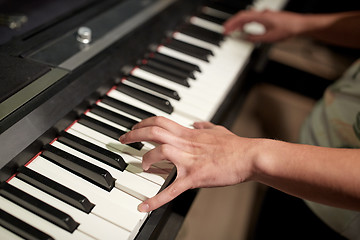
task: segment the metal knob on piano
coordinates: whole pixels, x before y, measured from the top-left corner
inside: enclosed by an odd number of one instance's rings
[[[92,32],[90,28],[86,27],[82,26],[84,27],[80,27],[77,32],[77,40],[81,43],[85,44],[89,44],[91,42],[92,38]]]

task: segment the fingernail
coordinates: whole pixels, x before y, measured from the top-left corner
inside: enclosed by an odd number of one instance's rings
[[[149,210],[149,205],[145,203],[143,203],[138,206],[138,210],[141,212],[148,212]]]
[[[144,166],[146,165],[142,164],[142,167],[144,171],[147,171],[149,168],[149,166]]]
[[[119,140],[122,144],[123,142],[125,137],[126,136],[122,135],[119,137]]]

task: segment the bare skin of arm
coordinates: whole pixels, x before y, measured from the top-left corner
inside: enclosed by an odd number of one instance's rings
[[[183,192],[188,189],[203,187],[226,186],[248,181],[256,181],[268,185],[295,196],[325,204],[355,210],[360,210],[360,179],[359,175],[360,163],[360,149],[336,149],[289,143],[268,139],[250,139],[237,136],[221,126],[214,125],[208,122],[200,122],[194,123],[195,129],[189,129],[162,117],[154,117],[145,120],[136,125],[133,130],[120,137],[121,143],[128,143],[140,141],[153,141],[159,143],[157,147],[145,154],[143,158],[143,167],[146,171],[151,164],[165,159],[174,163],[177,169],[177,177],[173,183],[157,195],[145,201],[139,206],[139,210],[147,212],[155,209],[170,201]]]
[[[263,25],[266,30],[265,34],[259,35],[248,35],[247,40],[255,42],[274,42],[286,39],[294,36],[303,35],[307,35],[327,43],[352,48],[360,48],[360,11],[345,12],[326,14],[301,14],[283,11],[279,12],[265,10],[260,12],[248,10],[250,11],[241,11],[224,23],[225,33],[229,34],[233,31],[238,30],[242,30],[246,23],[257,22]]]

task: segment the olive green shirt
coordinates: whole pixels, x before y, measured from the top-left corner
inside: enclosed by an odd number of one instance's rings
[[[300,136],[300,142],[304,144],[338,148],[360,148],[360,58],[350,67],[336,83],[327,88],[322,99],[315,105],[314,109],[304,124]],[[352,239],[360,239],[360,212],[351,211],[332,207],[308,201],[306,201],[307,205],[326,223],[332,228],[347,238]],[[360,176],[360,168],[359,170],[359,178]]]

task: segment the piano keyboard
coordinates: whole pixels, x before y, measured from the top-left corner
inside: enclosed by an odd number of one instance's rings
[[[204,7],[199,15],[191,17],[189,21],[172,33],[159,46],[153,46],[137,66],[126,67],[120,83],[111,89],[69,126],[55,139],[47,145],[12,177],[0,185],[0,239],[134,239],[149,214],[137,212],[137,206],[144,200],[157,194],[174,174],[173,166],[170,162],[164,161],[155,164],[145,173],[141,167],[142,156],[148,151],[155,147],[152,143],[136,143],[128,145],[121,144],[118,139],[123,133],[130,130],[133,125],[145,118],[153,116],[164,116],[190,128],[194,121],[211,119],[247,63],[254,48],[254,44],[229,36],[222,36],[223,29],[221,25],[231,14],[209,7]],[[267,1],[255,1],[254,6],[262,9]]]

